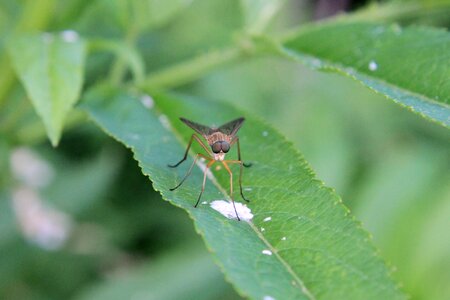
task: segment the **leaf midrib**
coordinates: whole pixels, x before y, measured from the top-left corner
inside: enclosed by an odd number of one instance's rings
[[[337,230],[334,228],[326,225],[311,218],[305,214],[300,216],[293,216],[290,218],[300,218],[304,219],[318,227],[322,228],[323,230],[333,232],[346,237],[353,241],[356,238],[342,230]],[[369,280],[369,278],[365,275],[363,271],[359,269],[354,267],[346,261],[338,258],[338,257],[324,253],[328,257],[342,265],[365,280]],[[267,241],[266,245],[271,248],[272,253],[277,253],[278,255],[278,250],[270,245],[263,235],[252,222],[248,222],[254,229],[257,233],[259,237],[263,238],[263,241]],[[304,196],[290,189],[282,187],[278,187],[277,189],[294,193],[299,196]],[[287,212],[275,212],[268,211],[265,212],[271,215],[276,214],[290,214]],[[296,249],[296,247],[291,247],[289,248],[285,248],[279,251],[284,251],[292,249]],[[323,253],[323,249],[313,248],[307,248],[312,249],[319,251]],[[218,188],[220,188],[222,193],[227,190],[222,190],[222,188],[219,184]],[[359,244],[355,246],[360,250]],[[284,261],[280,256],[279,259]],[[378,286],[382,287],[381,285]]]
[[[248,223],[251,228],[261,240],[269,249],[272,253],[281,263],[285,267],[288,272],[294,279],[297,284],[295,285],[301,288],[300,289],[304,295],[308,297],[309,299],[314,300],[315,298],[309,291],[306,287],[304,283],[298,276],[286,261],[278,254],[278,250],[266,239],[262,233],[252,221],[242,221]],[[229,201],[231,198],[225,188],[221,185],[219,183],[213,173],[211,171],[211,176],[207,176],[210,182],[212,182],[221,192],[227,199]],[[201,166],[199,161],[195,164],[202,170]],[[189,154],[192,159],[193,155]]]

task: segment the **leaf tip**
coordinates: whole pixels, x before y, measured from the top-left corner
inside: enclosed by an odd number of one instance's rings
[[[48,134],[48,137],[50,141],[52,146],[55,148],[59,145],[59,143],[61,135],[59,133],[58,135]]]

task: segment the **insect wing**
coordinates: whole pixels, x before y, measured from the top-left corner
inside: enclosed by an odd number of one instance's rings
[[[237,132],[240,128],[245,120],[242,116],[241,118],[236,119],[225,124],[219,127],[218,130],[219,131],[227,135],[231,136],[235,136]]]
[[[213,131],[210,127],[193,122],[184,118],[180,118],[181,121],[201,135],[206,138],[207,136],[211,135]]]

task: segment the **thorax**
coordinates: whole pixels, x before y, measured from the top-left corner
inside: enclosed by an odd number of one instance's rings
[[[215,142],[220,141],[225,141],[229,143],[231,142],[231,137],[227,135],[220,132],[216,132],[210,135],[211,136],[206,137],[207,141],[210,146],[214,144]]]

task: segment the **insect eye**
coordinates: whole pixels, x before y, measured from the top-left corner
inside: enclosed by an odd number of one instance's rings
[[[221,143],[219,142],[215,142],[211,147],[212,151],[217,154],[218,153],[221,151]]]
[[[225,142],[222,142],[221,145],[222,150],[225,154],[226,153],[229,151],[230,147],[229,143]]]

